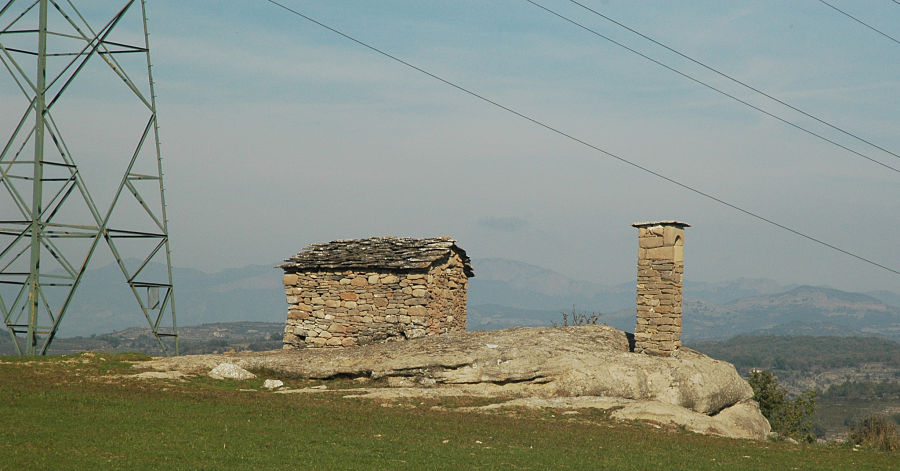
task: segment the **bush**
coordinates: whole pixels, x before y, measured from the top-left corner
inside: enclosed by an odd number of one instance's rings
[[[775,377],[770,371],[762,370],[753,370],[748,381],[754,392],[753,399],[758,402],[762,413],[769,421],[773,431],[784,437],[789,437],[799,440],[810,442],[815,442],[816,436],[813,432],[813,419],[816,408],[816,391],[809,390],[802,393],[793,400],[789,399],[786,390],[778,385]]]
[[[854,444],[883,451],[894,451],[900,449],[900,435],[896,426],[893,421],[882,415],[871,415],[862,420],[850,429],[849,437],[849,441]]]
[[[551,323],[554,327],[567,326],[596,325],[600,323],[599,321],[601,313],[597,312],[587,313],[577,313],[574,305],[570,314],[564,311],[561,312],[562,318],[562,325],[555,322]]]

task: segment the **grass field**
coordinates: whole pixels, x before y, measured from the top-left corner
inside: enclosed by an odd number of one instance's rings
[[[562,414],[558,411],[516,411],[488,414],[454,411],[454,407],[471,403],[465,400],[381,401],[343,398],[340,393],[277,394],[259,389],[263,379],[238,382],[196,377],[187,381],[126,379],[119,375],[134,372],[131,364],[145,358],[140,355],[90,354],[29,359],[0,356],[0,469],[325,469],[517,469],[592,469],[636,470],[775,469],[793,470],[900,469],[900,455],[836,446],[798,445],[707,437],[671,428],[611,422],[601,413]]]

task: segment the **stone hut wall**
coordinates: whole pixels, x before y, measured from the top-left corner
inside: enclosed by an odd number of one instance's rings
[[[445,260],[434,264],[429,269],[397,271],[352,271],[287,272],[283,279],[289,307],[284,336],[284,349],[292,349],[310,347],[335,347],[359,345],[386,340],[401,340],[465,329],[468,280],[460,256],[451,252]]]
[[[642,223],[633,225],[639,229],[637,292],[637,316],[635,332],[635,352],[666,356],[671,356],[681,345],[682,319],[682,281],[684,270],[684,228],[687,224],[671,221],[656,223]]]

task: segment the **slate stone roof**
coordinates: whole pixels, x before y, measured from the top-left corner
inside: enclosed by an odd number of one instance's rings
[[[668,225],[675,226],[683,228],[691,226],[687,223],[675,220],[664,220],[660,221],[638,222],[632,224],[632,226],[636,228],[649,227],[661,225]]]
[[[285,260],[286,263],[276,266],[290,272],[368,269],[380,270],[415,271],[427,269],[433,265],[446,259],[451,251],[457,252],[463,262],[465,275],[471,277],[475,275],[466,252],[456,245],[456,241],[448,237],[422,238],[373,237],[364,239],[348,239],[310,245],[297,254]]]

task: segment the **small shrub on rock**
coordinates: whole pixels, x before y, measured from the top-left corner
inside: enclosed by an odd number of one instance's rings
[[[576,326],[587,325],[596,325],[601,323],[599,321],[601,316],[601,312],[581,313],[577,312],[574,305],[570,314],[564,311],[561,312],[562,320],[561,324],[554,322],[552,323],[554,327]]]

